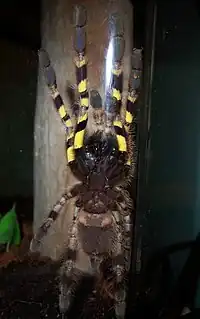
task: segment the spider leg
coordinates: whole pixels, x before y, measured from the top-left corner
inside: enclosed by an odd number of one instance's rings
[[[80,183],[79,185],[75,185],[68,193],[63,194],[61,198],[53,207],[48,216],[41,226],[40,226],[38,230],[34,236],[30,244],[30,250],[31,252],[35,252],[38,251],[39,248],[41,243],[42,238],[46,235],[48,230],[52,225],[58,217],[62,209],[68,200],[74,197],[78,194],[81,187]]]
[[[121,221],[123,226],[123,231],[124,243],[123,248],[124,246],[124,259],[127,272],[129,269],[130,262],[131,242],[131,235],[133,223],[132,218],[133,202],[126,193],[126,191],[123,191],[123,195],[120,199],[120,202],[118,198],[117,206],[121,217]]]
[[[125,46],[124,33],[124,28],[122,20],[118,14],[112,14],[109,20],[110,38],[107,59],[112,66],[106,67],[106,72],[110,73],[106,75],[106,79],[109,78],[110,80],[106,82],[105,112],[106,120],[106,131],[112,131],[116,136],[119,151],[122,156],[128,157],[127,151],[127,147],[126,134],[124,126],[122,122],[120,113],[121,113],[122,96],[123,84],[123,70],[122,63],[124,55]],[[112,57],[108,58],[110,54]],[[112,62],[109,61],[112,60]]]
[[[125,314],[126,306],[126,291],[125,278],[126,270],[124,264],[125,264],[124,260],[124,256],[123,239],[123,230],[121,218],[119,212],[116,211],[112,213],[115,220],[117,228],[117,232],[116,249],[115,256],[113,259],[113,269],[115,276],[116,285],[115,298],[115,309],[116,317],[120,319],[124,318]]]
[[[83,275],[83,273],[75,267],[75,260],[69,260],[65,261],[60,271],[60,287],[59,304],[59,308],[62,315],[62,318],[65,318],[65,314],[68,312],[74,296],[77,288],[80,282]]]
[[[133,123],[136,113],[136,102],[138,99],[141,84],[142,68],[142,50],[140,49],[135,49],[133,50],[132,59],[132,68],[129,81],[129,89],[126,108],[125,121],[125,128],[127,133],[129,132],[131,124]]]
[[[127,215],[123,217],[124,223],[124,253],[126,269],[128,272],[130,268],[131,248],[131,244],[132,238],[131,233],[132,235],[133,224],[131,212],[129,211]]]
[[[70,233],[68,248],[67,253],[64,257],[65,260],[60,270],[60,286],[59,305],[60,311],[64,317],[65,313],[68,311],[70,306],[73,299],[73,296],[76,290],[82,276],[82,272],[76,268],[77,246],[77,218],[78,210],[77,208],[74,214],[74,215]]]
[[[89,96],[87,85],[87,61],[85,53],[86,51],[86,33],[85,29],[86,23],[86,10],[83,6],[75,6],[74,14],[75,24],[75,32],[74,47],[77,54],[75,59],[76,73],[76,78],[79,96],[80,98],[80,108],[79,115],[75,131],[74,142],[74,149],[77,150],[81,149],[83,147],[84,139],[85,132],[88,120]]]
[[[122,20],[118,14],[113,14],[110,16],[109,23],[110,39],[109,43],[107,56],[105,61],[110,65],[106,66],[106,72],[109,74],[106,74],[105,110],[106,118],[106,127],[112,127],[113,121],[120,112],[122,99],[123,81],[123,75],[122,62],[124,54],[125,45],[124,36],[124,29]]]
[[[124,124],[126,132],[126,137],[128,145],[132,145],[132,134],[130,134],[130,129],[136,116],[137,108],[137,102],[139,94],[141,82],[142,70],[142,50],[140,49],[135,49],[133,50],[132,59],[132,68],[129,81],[129,88],[126,106],[125,115],[125,122]],[[127,162],[127,166],[131,165],[132,156],[131,155],[133,154],[129,154]]]
[[[54,102],[54,104],[55,108],[59,115],[66,131],[66,152],[67,162],[69,163],[75,160],[75,156],[74,152],[73,141],[74,136],[73,127],[72,121],[69,114],[67,112],[62,98],[57,88],[56,74],[51,64],[51,62],[48,54],[45,50],[41,49],[39,52],[39,61],[43,71],[46,83],[50,91],[50,93]]]

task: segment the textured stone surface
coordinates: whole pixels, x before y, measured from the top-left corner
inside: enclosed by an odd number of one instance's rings
[[[94,88],[103,93],[103,73],[105,52],[108,44],[108,29],[107,25],[109,13],[119,11],[125,20],[126,48],[124,62],[124,87],[126,91],[128,83],[128,72],[130,65],[130,55],[132,47],[132,6],[128,1],[122,0],[118,0],[108,1],[104,0],[82,1],[60,0],[56,1],[44,0],[43,5],[42,14],[43,18],[41,27],[42,33],[42,45],[48,52],[56,72],[59,90],[67,105],[66,83],[75,84],[75,76],[73,59],[74,55],[73,46],[73,38],[72,11],[73,5],[79,3],[84,4],[87,10],[88,23],[87,28],[87,55],[89,60],[88,67],[88,77],[90,89]],[[66,188],[74,184],[75,180],[67,169],[66,163],[64,143],[64,131],[59,118],[54,109],[53,103],[44,82],[43,76],[39,70],[38,84],[37,107],[35,117],[35,134],[34,139],[35,147],[34,152],[35,156],[34,165],[34,229],[36,230],[53,205],[60,197]],[[49,234],[45,239],[43,247],[43,253],[57,259],[67,240],[68,234],[68,227],[74,210],[73,199],[65,208],[56,222]]]

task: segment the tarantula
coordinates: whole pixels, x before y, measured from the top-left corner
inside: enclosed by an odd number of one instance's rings
[[[68,164],[72,172],[78,179],[80,183],[64,194],[54,207],[32,240],[30,250],[36,251],[43,237],[49,228],[59,215],[59,213],[66,202],[75,197],[76,199],[73,218],[69,234],[68,247],[61,269],[60,298],[59,300],[60,310],[63,314],[68,311],[79,273],[76,268],[76,260],[77,252],[80,246],[88,255],[95,274],[99,273],[103,261],[107,255],[112,259],[112,269],[115,276],[116,289],[114,295],[116,316],[120,318],[124,317],[126,290],[124,283],[124,277],[129,269],[131,232],[132,220],[131,216],[132,208],[132,202],[126,187],[133,172],[133,136],[131,132],[131,126],[134,120],[141,79],[142,65],[141,50],[133,49],[132,67],[129,84],[129,90],[123,120],[121,114],[122,105],[123,77],[122,63],[125,43],[123,33],[123,24],[118,14],[110,15],[110,38],[113,48],[113,61],[110,85],[105,95],[105,100],[103,104],[100,94],[94,90],[89,93],[87,85],[86,34],[85,30],[86,20],[86,10],[82,7],[76,7],[75,36],[74,46],[77,55],[75,60],[77,87],[80,98],[78,112],[75,125],[73,125],[73,120],[66,108],[57,87],[56,76],[48,55],[46,51],[40,49],[39,60],[44,72],[44,76],[54,102],[55,107],[59,114],[66,131],[66,155]],[[87,130],[87,125],[89,116],[88,109],[92,109],[92,115],[98,128],[96,132],[90,135]]]

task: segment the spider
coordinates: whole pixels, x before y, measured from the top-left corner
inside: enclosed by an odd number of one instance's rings
[[[132,63],[126,107],[122,108],[123,76],[123,60],[125,44],[122,21],[119,14],[112,14],[109,18],[110,42],[113,52],[110,82],[106,90],[103,103],[99,92],[94,90],[89,91],[87,83],[86,34],[85,28],[86,24],[86,8],[76,5],[75,12],[75,30],[74,47],[76,55],[75,62],[76,76],[79,99],[78,112],[71,107],[71,114],[66,108],[57,87],[56,76],[47,52],[41,48],[39,52],[39,61],[44,73],[45,79],[57,111],[65,128],[66,134],[66,156],[68,165],[71,171],[80,182],[65,193],[52,209],[47,218],[36,233],[31,243],[30,250],[36,251],[45,235],[52,224],[58,217],[63,206],[74,197],[76,198],[73,217],[69,233],[67,252],[64,257],[60,272],[60,288],[59,303],[60,311],[64,315],[69,309],[80,273],[76,267],[77,254],[80,246],[89,257],[94,274],[98,276],[107,255],[111,260],[111,266],[115,279],[116,288],[114,294],[115,311],[117,318],[123,318],[125,311],[126,287],[124,280],[125,276],[129,270],[133,204],[127,187],[132,178],[134,169],[134,154],[132,126],[136,112],[136,103],[139,93],[142,71],[142,49],[133,49]],[[87,129],[89,116],[92,116],[96,126],[96,131],[92,133]]]

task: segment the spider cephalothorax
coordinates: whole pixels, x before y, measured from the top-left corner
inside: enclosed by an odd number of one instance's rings
[[[87,86],[87,62],[85,54],[86,45],[85,28],[86,20],[85,9],[81,7],[76,7],[75,14],[75,49],[77,56],[75,60],[77,85],[80,98],[78,107],[73,113],[73,106],[71,112],[76,117],[73,121],[58,91],[55,73],[47,53],[43,50],[40,51],[40,61],[44,72],[45,78],[55,105],[66,131],[66,154],[68,165],[74,175],[80,182],[66,192],[53,208],[48,217],[34,237],[31,244],[31,250],[35,251],[52,223],[56,220],[65,203],[75,197],[74,212],[69,234],[68,247],[68,253],[61,269],[61,278],[60,309],[63,314],[68,310],[74,287],[74,282],[77,278],[76,257],[77,253],[80,248],[88,255],[93,269],[99,274],[104,257],[107,253],[113,261],[112,267],[115,274],[118,287],[115,292],[116,308],[117,317],[124,317],[125,289],[123,282],[123,276],[129,267],[129,261],[127,256],[130,252],[130,242],[132,202],[126,186],[131,174],[133,165],[133,139],[130,128],[135,116],[135,105],[139,92],[141,72],[141,50],[134,49],[126,107],[124,111],[124,117],[121,116],[123,81],[122,63],[124,52],[124,40],[122,23],[119,16],[115,14],[110,17],[110,43],[113,50],[110,84],[105,91],[105,98],[103,104],[100,94],[94,90],[89,92]],[[97,129],[91,133],[88,129],[89,107],[93,110],[91,114]]]
[[[125,171],[124,167],[127,159],[126,154],[121,154],[118,150],[117,144],[116,137],[110,134],[103,136],[102,132],[98,132],[85,139],[85,145],[84,149],[76,151],[76,160],[74,164],[71,168],[74,174],[81,180],[92,188],[94,184],[100,184],[95,186],[102,188],[111,186],[122,180]]]

